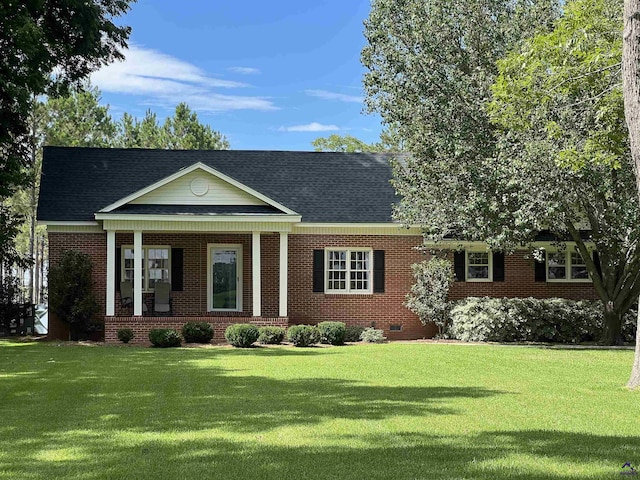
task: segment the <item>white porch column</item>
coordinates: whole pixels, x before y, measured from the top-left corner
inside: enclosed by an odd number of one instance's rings
[[[287,317],[288,285],[288,232],[280,232],[279,263],[279,317]]]
[[[253,317],[261,317],[261,263],[260,259],[261,255],[260,244],[260,232],[252,232],[252,280],[253,302]]]
[[[134,231],[134,282],[133,287],[134,307],[133,316],[141,316],[143,312],[142,305],[142,276],[141,274],[143,265],[142,262],[142,231]]]
[[[109,230],[107,233],[107,242],[106,246],[107,250],[106,255],[106,316],[115,316],[115,286],[116,282],[115,275],[116,268],[115,267],[116,248],[115,235],[115,231]]]

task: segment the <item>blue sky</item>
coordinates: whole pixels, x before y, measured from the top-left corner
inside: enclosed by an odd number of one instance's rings
[[[138,0],[122,22],[133,27],[126,61],[113,64],[93,74],[92,83],[101,89],[103,103],[110,105],[112,115],[118,120],[124,111],[141,118],[149,107],[162,119],[171,114],[176,104],[183,101],[198,113],[200,120],[226,135],[234,149],[312,150],[311,140],[333,134],[352,135],[368,142],[377,142],[381,128],[379,116],[363,114],[362,66],[360,62],[360,52],[364,44],[363,23],[369,12],[370,0],[257,1],[253,0]]]

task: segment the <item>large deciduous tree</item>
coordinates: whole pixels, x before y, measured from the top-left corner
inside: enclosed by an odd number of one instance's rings
[[[119,48],[125,48],[130,31],[129,27],[115,25],[114,20],[128,11],[131,0],[96,0],[79,2],[68,0],[42,0],[35,2],[13,1],[0,3],[0,202],[11,196],[18,187],[29,184],[32,178],[29,172],[29,121],[34,97],[42,94],[55,95],[69,85],[76,83],[101,66],[116,59],[123,58]],[[3,203],[0,207],[0,231],[9,231],[8,226],[14,222],[12,212]],[[11,241],[0,244],[2,258],[10,261],[13,245]]]
[[[640,198],[640,0],[624,0],[624,22],[622,60],[623,88],[625,111],[625,117],[629,133],[629,140],[632,165],[634,169],[636,180],[636,190]],[[632,388],[640,387],[640,327],[636,334],[636,346],[633,366],[628,386]],[[639,318],[640,316],[640,303],[639,305]]]
[[[486,240],[490,247],[509,251],[533,241],[538,230],[551,230],[559,240],[573,240],[586,263],[595,287],[605,306],[606,326],[603,340],[611,344],[619,339],[621,316],[638,292],[638,270],[640,258],[636,258],[638,199],[629,194],[630,180],[619,81],[620,2],[567,2],[556,24],[557,6],[551,2],[388,1],[376,0],[365,28],[369,44],[363,51],[363,60],[369,71],[365,77],[369,109],[380,112],[386,122],[396,122],[413,158],[395,165],[395,186],[403,198],[395,214],[405,223],[422,225],[428,239],[439,240],[451,234],[461,239]],[[601,271],[592,258],[587,239],[600,251]],[[496,95],[491,112],[492,85]]]

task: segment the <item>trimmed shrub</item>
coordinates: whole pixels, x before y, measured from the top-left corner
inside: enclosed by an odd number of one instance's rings
[[[361,334],[360,339],[365,342],[372,343],[381,343],[386,341],[386,336],[385,338],[383,334],[383,330],[374,328],[370,327],[363,330]]]
[[[345,341],[346,329],[346,323],[340,322],[324,321],[326,322],[321,322],[317,325],[320,335],[320,340],[322,344],[343,345]]]
[[[594,341],[600,338],[603,328],[603,313],[601,303],[590,301],[575,301],[558,298],[547,299],[470,297],[456,303],[451,312],[452,323],[449,332],[452,338],[467,341],[575,343]],[[630,312],[624,316],[623,327],[623,341],[634,342],[635,334],[635,312]]]
[[[124,343],[127,343],[134,338],[134,333],[132,329],[128,328],[122,328],[117,331],[117,335],[118,339]]]
[[[285,339],[286,331],[283,327],[265,326],[258,329],[259,333],[258,342],[262,344],[279,344]]]
[[[214,334],[212,326],[208,323],[204,322],[187,322],[182,328],[182,335],[186,343],[197,343],[208,344],[213,338]]]
[[[233,324],[228,326],[225,332],[225,338],[233,347],[246,348],[251,347],[252,344],[258,340],[259,334],[258,328],[254,325],[250,324]]]
[[[415,282],[405,300],[405,306],[419,317],[423,326],[430,322],[434,322],[438,328],[438,338],[446,334],[450,316],[451,303],[448,299],[449,289],[454,280],[453,263],[446,258],[432,257],[431,259],[412,265]]]
[[[170,329],[152,329],[149,333],[149,339],[154,346],[162,348],[177,347],[181,346],[181,338],[180,334],[176,330]]]
[[[288,328],[287,333],[288,341],[297,347],[307,347],[319,343],[321,339],[320,333],[317,327],[312,325],[295,325]]]
[[[350,325],[346,327],[344,342],[360,342],[360,337],[362,333],[365,329],[365,327],[358,325]]]

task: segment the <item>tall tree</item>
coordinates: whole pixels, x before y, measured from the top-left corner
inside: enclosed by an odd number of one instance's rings
[[[619,341],[623,315],[636,300],[640,292],[640,214],[625,122],[621,80],[621,62],[622,0],[574,0],[567,3],[564,14],[551,33],[537,35],[499,62],[500,74],[494,88],[494,100],[488,109],[501,130],[501,151],[492,164],[495,173],[502,176],[501,184],[516,186],[507,205],[521,235],[524,230],[545,226],[559,237],[572,240],[584,260],[594,287],[603,304],[605,319],[603,342],[611,344]],[[592,243],[597,248],[599,264],[593,260],[588,247]],[[509,192],[504,187],[498,193]]]
[[[413,158],[395,165],[395,186],[403,199],[395,215],[405,223],[422,225],[427,237],[438,241],[446,236],[487,241],[491,248],[511,250],[534,239],[535,232],[550,228],[560,241],[568,238],[575,241],[588,266],[594,285],[604,304],[607,320],[604,340],[610,344],[619,337],[620,317],[638,291],[638,261],[626,263],[625,254],[635,254],[638,219],[637,199],[629,196],[629,180],[619,85],[619,56],[620,4],[603,2],[568,2],[554,32],[545,36],[558,12],[554,2],[491,2],[376,0],[366,27],[367,45],[363,51],[363,62],[369,70],[365,76],[369,109],[380,112],[385,122],[396,122]],[[580,232],[586,223],[601,256],[601,275]],[[498,79],[492,122],[487,107]],[[497,62],[511,50],[516,51],[499,66]],[[542,33],[523,44],[538,31]],[[585,205],[591,197],[595,205]]]
[[[632,165],[635,173],[637,193],[640,199],[640,0],[624,0],[624,23],[622,61],[624,102],[626,123],[628,128]],[[636,343],[634,361],[628,386],[632,388],[640,387],[640,327],[636,334]],[[640,299],[638,313],[640,320]]]
[[[43,0],[36,2],[1,2],[0,7],[0,202],[4,201],[20,186],[27,185],[32,179],[29,169],[31,158],[29,154],[29,121],[33,99],[42,94],[55,95],[69,85],[76,83],[101,66],[114,60],[124,58],[118,48],[125,48],[130,31],[129,27],[115,25],[114,19],[126,13],[132,0],[94,0],[82,2],[67,0]],[[0,230],[6,233],[14,222],[10,209],[2,203],[0,207]],[[0,245],[4,250],[0,256],[8,260],[11,252],[15,252],[10,241]]]
[[[378,151],[375,144],[368,144],[357,138],[350,135],[341,135],[333,134],[328,137],[319,137],[311,142],[315,151],[324,152],[373,152]]]
[[[196,113],[191,111],[187,104],[181,102],[176,108],[173,116],[166,118],[164,123],[161,127],[156,115],[151,110],[147,110],[144,118],[140,121],[125,112],[120,123],[120,131],[117,143],[125,148],[190,149],[200,149],[204,150],[221,149],[228,149],[230,145],[226,137],[219,132],[200,122]]]

